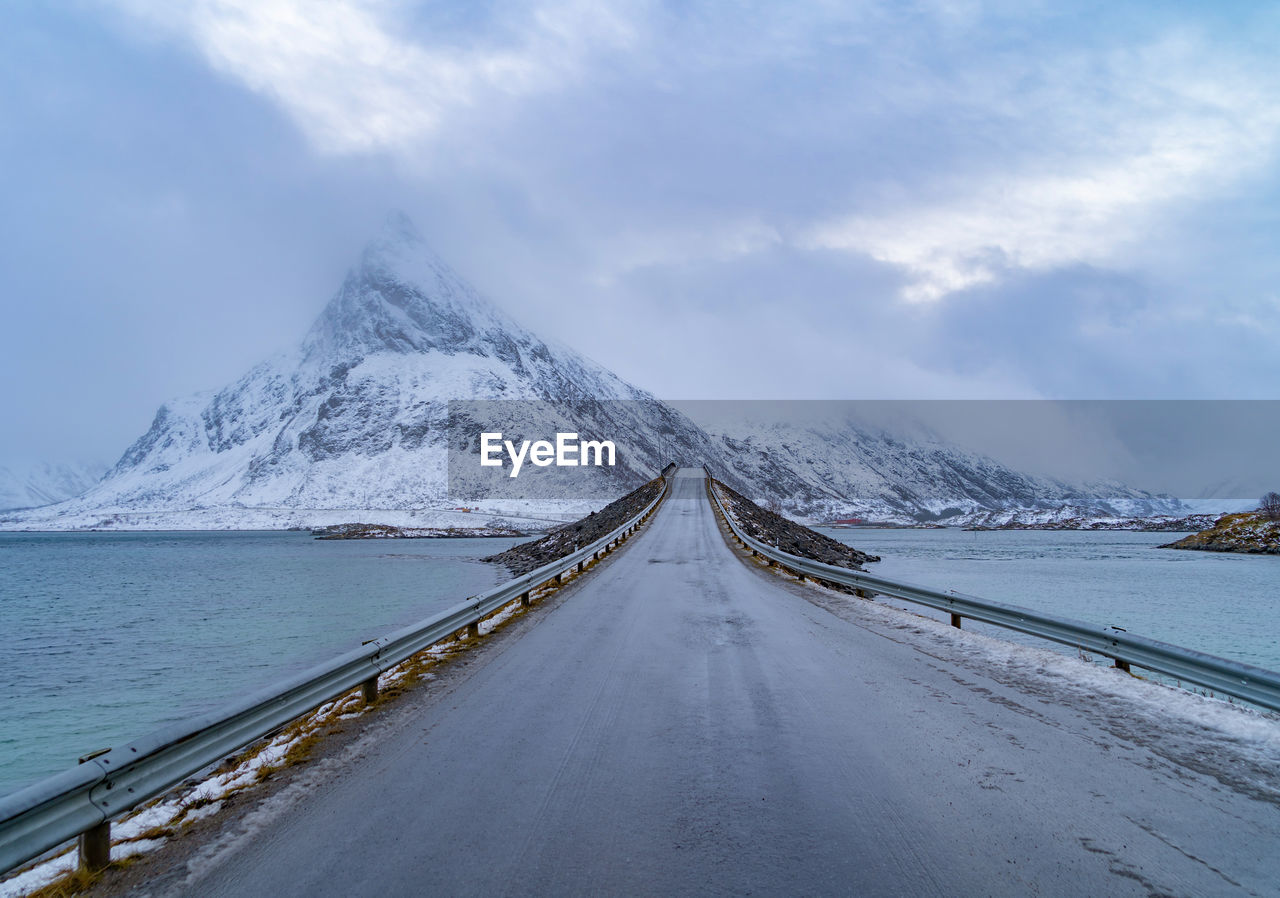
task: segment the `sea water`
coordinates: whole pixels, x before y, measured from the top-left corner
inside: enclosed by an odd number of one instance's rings
[[[515,539],[450,539],[318,541],[303,533],[93,533],[85,534],[0,534],[0,756],[0,795],[73,765],[79,755],[128,741],[158,727],[213,708],[481,592],[508,577],[503,568],[478,561],[521,540]],[[1139,634],[1272,669],[1280,669],[1280,617],[1276,613],[1280,558],[1156,549],[1178,534],[1115,532],[826,529],[827,534],[884,558],[868,568],[885,576],[1027,607]],[[1054,644],[966,621],[966,627],[1042,647]],[[936,617],[922,606],[894,603]]]
[[[0,795],[75,764],[79,755],[125,743],[158,727],[227,702],[462,601],[510,577],[503,567],[478,561],[517,543],[520,539],[316,540],[305,533],[199,533],[0,534],[0,751]]]
[[[1117,625],[1128,632],[1273,670],[1280,669],[1280,557],[1159,549],[1186,534],[1115,531],[1026,531],[900,530],[819,528],[844,543],[882,557],[882,562],[866,565],[867,570],[886,577],[1029,608],[1104,627]],[[1024,643],[1050,647],[1053,643],[966,621],[963,626]],[[946,617],[923,606],[893,601],[895,605],[935,617]]]

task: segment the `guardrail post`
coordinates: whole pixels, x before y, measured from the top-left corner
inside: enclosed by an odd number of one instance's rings
[[[526,591],[520,595],[520,602],[523,607],[529,607],[531,603],[530,600],[530,592]]]
[[[1125,672],[1130,672],[1130,663],[1119,658],[1114,658],[1114,667]]]
[[[579,561],[577,565],[577,571],[581,573],[584,569],[585,561]]]
[[[80,867],[90,872],[97,872],[108,866],[110,862],[110,820],[99,823],[80,835],[78,841]]]
[[[363,702],[367,705],[372,704],[377,700],[379,692],[378,681],[378,676],[365,680],[361,685]]]
[[[806,579],[806,575],[802,572],[796,570],[796,574],[800,582],[804,582]]]
[[[468,624],[467,633],[468,638],[477,639],[480,637],[479,621]]]
[[[958,629],[962,628],[961,622],[963,617],[959,614],[952,612],[950,615],[951,626]]]

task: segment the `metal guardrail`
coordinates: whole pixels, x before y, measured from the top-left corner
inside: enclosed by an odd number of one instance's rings
[[[742,546],[803,577],[831,582],[916,603],[950,613],[952,625],[958,627],[963,617],[984,622],[1092,652],[1113,659],[1116,667],[1126,670],[1135,665],[1275,711],[1280,711],[1280,673],[1154,640],[1113,627],[1103,627],[951,591],[943,591],[822,563],[786,553],[746,534],[725,508],[707,470],[707,490],[712,501]]]
[[[85,759],[81,765],[0,798],[0,874],[80,835],[82,860],[90,868],[105,866],[109,853],[109,821],[336,697],[363,685],[365,701],[376,699],[378,675],[461,630],[479,636],[479,621],[516,599],[528,605],[532,591],[605,554],[639,528],[670,491],[670,465],[663,472],[663,491],[643,511],[600,539],[572,553],[422,621],[403,628],[223,708],[156,731],[125,745]]]

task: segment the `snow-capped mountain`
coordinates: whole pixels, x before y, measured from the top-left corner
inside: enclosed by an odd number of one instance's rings
[[[1153,495],[1112,481],[1080,485],[1017,471],[981,454],[945,443],[921,427],[912,427],[910,436],[887,431],[837,410],[819,420],[788,420],[784,412],[774,421],[749,421],[745,414],[739,424],[720,416],[718,441],[724,458],[732,459],[732,472],[758,494],[814,520],[847,517],[889,521],[958,521],[977,512],[1016,510],[1047,511],[1070,505],[1085,517],[1130,517],[1187,513],[1177,498]]]
[[[400,511],[452,506],[447,488],[450,400],[526,400],[560,401],[558,420],[586,433],[626,433],[630,442],[617,467],[591,473],[630,489],[658,471],[663,438],[695,456],[705,455],[710,440],[683,416],[570,349],[538,338],[481,296],[430,250],[405,216],[393,214],[296,349],[260,364],[225,389],[164,404],[147,432],[128,449],[99,485],[78,499],[10,523],[29,526],[117,526],[172,527],[301,526],[350,520],[353,510]],[[526,421],[506,429],[509,435],[538,428]],[[390,514],[388,523],[423,524]],[[466,527],[474,517],[442,522]]]
[[[40,507],[65,500],[81,494],[99,480],[107,469],[106,465],[95,463],[43,463],[25,467],[0,467],[0,511]]]
[[[479,502],[482,511],[515,519],[586,511],[650,478],[668,460],[709,464],[717,476],[750,497],[808,518],[848,515],[884,519],[934,520],[982,510],[1086,507],[1103,515],[1175,512],[1167,500],[1116,485],[1077,487],[1023,474],[982,456],[924,438],[895,436],[848,421],[720,424],[714,436],[678,411],[568,348],[538,337],[478,294],[428,248],[405,216],[393,214],[296,349],[264,362],[225,389],[163,404],[151,425],[98,484],[71,501],[0,518],[6,528],[124,527],[145,529],[316,526],[357,520],[414,527],[483,525],[479,515],[458,509],[458,488],[475,485],[448,465],[463,449],[475,455],[478,423],[514,438],[542,438],[570,430],[619,443],[618,466],[519,479],[525,492]],[[589,480],[604,488],[590,495],[579,488]]]

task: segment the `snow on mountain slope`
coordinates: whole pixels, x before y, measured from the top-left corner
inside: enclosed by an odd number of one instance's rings
[[[845,418],[798,422],[783,414],[758,422],[731,411],[728,423],[706,428],[570,349],[542,340],[479,295],[427,247],[404,215],[392,215],[295,350],[263,362],[227,388],[163,404],[151,425],[101,481],[81,496],[42,509],[0,516],[5,529],[298,527],[360,521],[418,527],[484,525],[480,516],[460,512],[448,478],[450,452],[466,448],[478,476],[474,446],[460,447],[456,417],[513,435],[544,439],[569,430],[619,441],[617,468],[567,469],[520,480],[526,492],[479,501],[481,511],[517,521],[580,514],[647,480],[669,460],[705,464],[743,494],[809,518],[850,515],[894,520],[935,520],[983,510],[1082,507],[1103,515],[1175,512],[1176,502],[1112,484],[1079,487],[1023,474],[978,454],[957,449],[909,429],[898,435]],[[457,409],[449,400],[518,400]],[[578,488],[589,480],[601,488],[591,498]],[[455,470],[454,487],[472,485]]]
[[[589,432],[607,424],[591,421],[592,400],[625,400],[654,404],[652,397],[571,350],[539,339],[484,299],[427,248],[407,218],[393,214],[296,350],[262,363],[226,389],[165,403],[147,432],[131,446],[99,485],[77,500],[7,522],[19,526],[145,526],[225,526],[236,518],[226,509],[245,509],[246,520],[300,522],[296,510],[419,509],[448,503],[446,475],[450,399],[580,401],[579,424]],[[630,488],[660,469],[657,434],[644,434],[652,422],[612,419],[607,425],[627,432],[638,449],[623,470],[604,472]],[[668,429],[688,433],[700,453],[708,439],[679,414],[667,408]],[[330,514],[301,518],[332,523]],[[586,509],[583,503],[569,501],[566,510]]]
[[[0,467],[0,511],[41,507],[79,495],[99,480],[106,471],[106,465],[90,463],[43,463],[27,467]]]
[[[719,441],[737,476],[747,483],[767,485],[768,498],[811,519],[850,517],[888,521],[950,521],[975,512],[1012,509],[1040,511],[1073,506],[1094,517],[1126,517],[1184,512],[1180,501],[1111,482],[1077,485],[1016,471],[984,455],[941,442],[921,426],[890,432],[845,413],[818,420],[751,421],[748,414],[738,426],[721,420]]]

